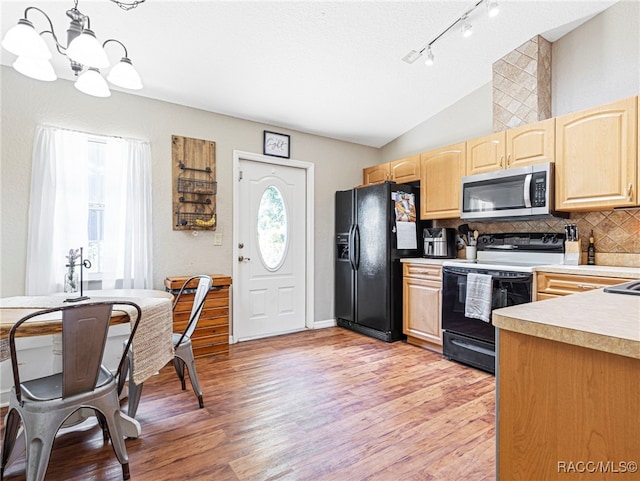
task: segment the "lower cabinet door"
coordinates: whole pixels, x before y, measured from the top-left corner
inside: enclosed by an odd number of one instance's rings
[[[432,280],[405,277],[403,288],[403,330],[408,337],[408,341],[426,347],[441,351],[442,341],[441,318],[441,282]]]

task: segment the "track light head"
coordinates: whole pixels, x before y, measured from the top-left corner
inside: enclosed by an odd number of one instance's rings
[[[498,15],[499,13],[499,8],[498,1],[496,0],[487,0],[487,6],[488,16],[492,18]]]
[[[426,55],[425,64],[428,66],[432,66],[434,63],[434,55],[432,51],[430,46],[429,45]]]
[[[467,38],[471,36],[473,32],[472,27],[472,26],[468,21],[466,16],[465,16],[461,18],[462,25],[461,30],[461,31],[464,38]]]

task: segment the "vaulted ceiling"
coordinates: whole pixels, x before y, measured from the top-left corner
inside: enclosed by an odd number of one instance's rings
[[[107,0],[80,0],[77,8],[91,17],[91,26],[100,41],[113,37],[123,42],[146,87],[135,94],[201,109],[379,148],[491,80],[492,63],[537,34],[553,40],[615,3],[615,0],[499,0],[500,15],[489,19],[483,3],[469,16],[475,34],[463,40],[457,25],[432,45],[436,63],[428,68],[421,57],[413,65],[401,60],[410,50],[420,50],[477,2],[477,0],[409,1],[181,1],[148,0],[127,12]],[[66,43],[67,11],[74,1],[2,1],[2,35],[21,18],[26,7],[32,5],[46,10],[62,43]],[[74,79],[65,57],[54,53],[54,66],[60,78]],[[34,10],[28,14],[38,31],[49,29],[46,19]],[[119,60],[122,51],[110,44],[106,50],[112,62]],[[2,50],[1,63],[10,66],[16,56]],[[49,36],[47,42],[53,51],[53,42]]]

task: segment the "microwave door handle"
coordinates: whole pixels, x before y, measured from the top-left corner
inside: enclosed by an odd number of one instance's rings
[[[533,174],[529,173],[530,174],[526,174],[524,184],[524,203],[526,208],[530,208],[532,207],[531,202],[531,183]]]

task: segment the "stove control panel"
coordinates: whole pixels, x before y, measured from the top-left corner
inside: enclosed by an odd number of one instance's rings
[[[539,233],[511,233],[483,234],[478,237],[478,250],[488,250],[533,251],[558,252],[563,252],[565,236],[564,233]]]

